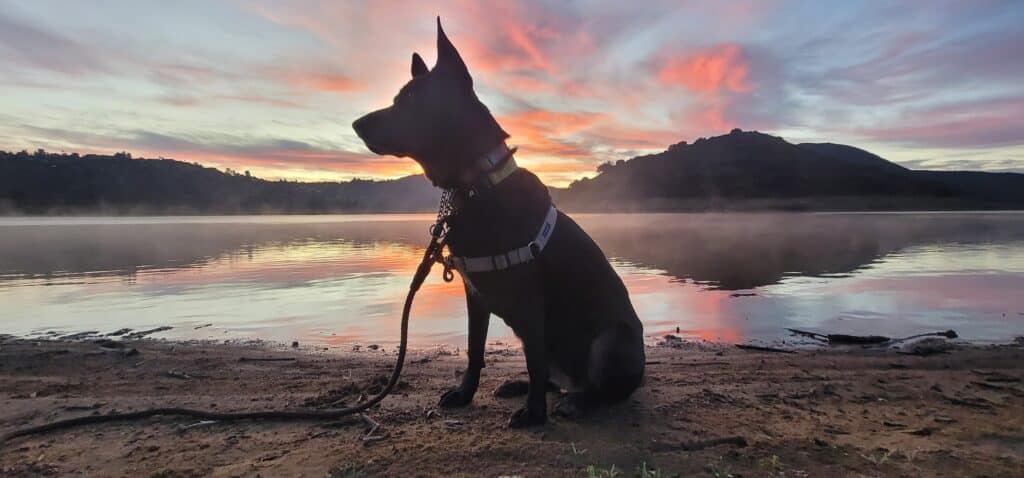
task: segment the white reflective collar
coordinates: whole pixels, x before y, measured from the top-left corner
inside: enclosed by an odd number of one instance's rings
[[[491,150],[486,153],[476,161],[476,166],[478,170],[485,172],[489,172],[495,169],[501,161],[510,155],[511,150],[503,141]]]
[[[461,273],[485,272],[501,270],[536,259],[544,249],[554,230],[557,218],[557,210],[554,205],[551,205],[536,237],[531,243],[504,253],[492,256],[474,257],[460,257],[450,256],[449,259],[454,267]]]

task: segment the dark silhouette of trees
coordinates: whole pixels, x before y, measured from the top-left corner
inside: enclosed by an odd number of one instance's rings
[[[562,205],[584,209],[793,209],[807,210],[830,209],[920,209],[1024,208],[1024,175],[1007,173],[913,171],[855,147],[833,143],[791,144],[781,138],[757,132],[735,129],[726,135],[698,139],[693,143],[679,142],[660,153],[635,157],[626,161],[606,162],[597,168],[597,176],[576,181],[557,195]]]
[[[364,181],[303,183],[283,181],[269,181],[253,177],[247,170],[244,174],[229,169],[223,172],[202,165],[167,159],[150,159],[134,158],[127,151],[108,155],[49,153],[40,149],[30,155],[26,150],[14,153],[0,151],[0,213],[47,214],[52,213],[168,214],[317,213],[381,211],[427,211],[436,205],[437,193],[423,177],[416,176],[390,181]]]

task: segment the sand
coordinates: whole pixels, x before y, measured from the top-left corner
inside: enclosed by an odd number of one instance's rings
[[[0,448],[0,476],[88,475],[93,476],[622,476],[719,476],[1023,476],[1024,464],[1024,349],[1019,346],[963,346],[943,355],[910,356],[888,349],[805,350],[792,354],[740,350],[730,346],[673,341],[649,347],[647,383],[628,401],[575,421],[553,418],[546,426],[525,430],[506,429],[507,417],[522,404],[521,399],[496,399],[489,393],[504,380],[525,377],[523,356],[512,347],[494,346],[489,350],[480,392],[471,407],[440,411],[435,406],[440,393],[457,382],[466,358],[443,348],[413,351],[397,392],[368,414],[382,426],[367,442],[365,424],[349,422],[248,422],[200,424],[189,418],[160,417],[137,422],[95,425],[13,440]],[[196,407],[225,411],[350,404],[375,391],[394,363],[394,349],[329,351],[262,344],[179,343],[144,339],[125,341],[123,349],[107,350],[87,338],[76,341],[35,341],[6,337],[0,343],[0,432],[59,418],[170,405]]]

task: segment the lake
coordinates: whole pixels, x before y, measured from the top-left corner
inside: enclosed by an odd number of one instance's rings
[[[432,215],[0,218],[0,333],[34,336],[173,326],[154,336],[172,339],[258,339],[330,346],[396,343],[402,301],[425,244]],[[1024,213],[906,213],[764,214],[578,214],[573,217],[595,238],[625,282],[650,338],[672,332],[687,338],[723,342],[776,341],[787,337],[787,326],[829,333],[904,335],[950,329],[975,342],[1007,342],[1024,333]],[[465,306],[460,279],[445,284],[437,267],[413,307],[410,335],[413,346],[464,345],[466,329]],[[490,340],[508,341],[513,335],[497,317],[491,324]]]

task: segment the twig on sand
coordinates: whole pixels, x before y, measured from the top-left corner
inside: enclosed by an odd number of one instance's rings
[[[736,344],[735,346],[740,349],[746,350],[766,352],[783,353],[791,353],[789,354],[798,353],[794,350],[783,349],[772,347],[761,346],[746,344]]]
[[[192,429],[197,428],[208,426],[218,423],[218,420],[203,420],[198,422],[180,427],[178,431],[179,433],[183,433],[187,431]]]
[[[359,416],[365,424],[369,427],[365,434],[360,438],[364,445],[368,445],[386,439],[391,435],[386,432],[379,434],[376,433],[382,429],[381,424],[373,419],[369,415],[363,414],[359,414]]]

